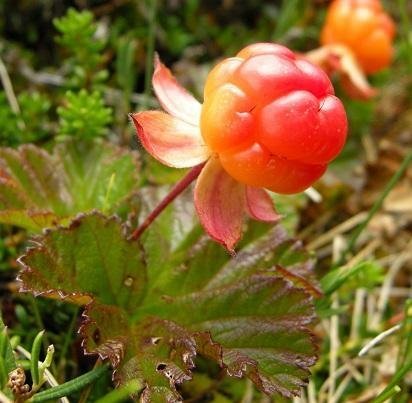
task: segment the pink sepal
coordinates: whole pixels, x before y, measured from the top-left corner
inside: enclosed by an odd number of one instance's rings
[[[138,137],[147,151],[155,158],[166,165],[177,168],[185,168],[197,165],[205,161],[209,156],[209,149],[204,143],[198,128],[166,113],[159,111],[146,111],[144,112],[130,114],[137,131]]]
[[[217,157],[212,156],[203,169],[198,179],[196,184],[194,197],[195,205],[200,221],[206,231],[213,239],[222,244],[232,253],[234,252],[234,247],[240,238],[242,233],[242,228],[243,216],[245,208],[245,187],[230,176],[224,171]]]
[[[281,217],[276,211],[272,200],[267,191],[261,188],[257,188],[249,186],[246,186],[246,210],[250,216],[254,219],[267,222],[277,222]]]
[[[163,64],[161,62],[158,56],[156,54],[154,63],[155,67],[154,73],[152,79],[154,90],[159,101],[162,106],[167,112],[191,125],[198,126],[199,124],[201,108],[201,104],[188,92],[181,86],[168,68]]]
[[[332,45],[326,45],[305,54],[302,57],[321,67],[328,75],[332,75],[335,71],[341,75],[342,85],[350,97],[357,99],[369,99],[373,97],[377,94],[377,90],[370,85],[365,74],[357,61],[355,56],[349,48],[343,45],[337,44]]]

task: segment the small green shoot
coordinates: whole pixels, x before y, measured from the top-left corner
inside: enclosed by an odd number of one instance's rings
[[[39,367],[39,362],[40,352],[42,344],[43,334],[44,336],[44,330],[41,330],[36,336],[33,342],[31,353],[31,374],[33,383],[33,387],[35,387],[40,384]]]

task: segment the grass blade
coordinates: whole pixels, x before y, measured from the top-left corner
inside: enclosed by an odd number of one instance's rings
[[[108,364],[100,366],[90,371],[89,372],[60,385],[49,389],[34,395],[32,399],[33,403],[42,402],[67,396],[82,389],[86,386],[97,380],[99,378],[108,370]]]
[[[37,334],[37,335],[34,340],[32,347],[31,356],[31,373],[33,384],[33,386],[38,385],[39,385],[40,380],[39,371],[39,359],[42,342],[43,337],[44,333],[44,329]]]

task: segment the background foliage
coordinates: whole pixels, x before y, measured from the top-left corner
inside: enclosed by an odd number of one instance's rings
[[[128,244],[127,234],[183,173],[162,167],[140,151],[127,118],[128,112],[158,106],[152,94],[150,81],[154,49],[171,66],[181,82],[201,99],[204,78],[213,64],[255,41],[277,41],[302,52],[315,48],[328,1],[316,0],[209,1],[191,0],[25,1],[0,0],[0,223],[0,298],[3,321],[8,327],[7,336],[0,321],[0,390],[10,398],[5,376],[14,365],[10,352],[14,348],[31,384],[36,368],[22,349],[39,353],[42,362],[51,343],[56,352],[43,381],[51,385],[48,370],[60,384],[82,375],[82,387],[69,389],[71,401],[127,401],[130,392],[146,388],[143,396],[154,401],[181,396],[188,402],[265,402],[271,399],[259,391],[268,387],[287,396],[273,401],[292,399],[290,391],[299,391],[317,354],[320,359],[311,370],[313,375],[299,402],[346,402],[379,401],[395,394],[400,401],[407,402],[411,394],[411,285],[412,171],[403,161],[412,148],[412,82],[411,5],[403,0],[383,2],[398,24],[395,61],[391,69],[370,78],[381,93],[369,102],[352,101],[337,87],[337,92],[344,100],[350,120],[350,137],[344,152],[316,187],[322,197],[319,203],[303,195],[288,197],[273,196],[284,218],[282,228],[250,224],[235,260],[201,234],[187,196],[168,209],[137,246]],[[110,359],[123,386],[114,392],[109,373],[94,356],[82,355],[81,336],[86,350]],[[53,300],[18,293],[16,260],[29,246],[33,247],[21,260],[24,268],[20,275],[28,292],[51,295]],[[400,168],[404,169],[387,197],[388,181]],[[69,274],[74,262],[83,252],[84,260],[78,272]],[[383,339],[360,355],[360,350],[379,334]],[[316,255],[316,274],[325,295],[321,298],[312,271]],[[161,338],[150,345],[144,337],[155,332]],[[55,229],[39,236],[43,227],[67,226],[71,229]],[[87,318],[77,336],[84,304]],[[249,375],[242,382],[226,375]],[[281,298],[284,289],[292,290],[287,301]],[[232,354],[248,346],[246,356]],[[230,305],[234,319],[223,315]],[[118,214],[124,225],[107,216]],[[313,297],[319,321],[314,323]],[[111,266],[123,267],[124,272],[112,271]],[[41,329],[47,330],[41,338],[36,337]],[[218,367],[224,360],[227,373]],[[211,343],[206,330],[210,332],[216,344]],[[261,352],[270,351],[271,361]],[[104,271],[91,272],[90,266]]]

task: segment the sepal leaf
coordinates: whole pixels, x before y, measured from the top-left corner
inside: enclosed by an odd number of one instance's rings
[[[253,218],[257,220],[268,222],[274,222],[278,221],[281,217],[276,211],[271,198],[266,190],[262,188],[258,188],[249,186],[246,186],[246,206],[248,214]]]
[[[196,208],[200,221],[207,232],[213,239],[222,244],[232,253],[234,250],[234,246],[239,240],[242,233],[243,215],[245,208],[245,186],[235,180],[224,171],[217,157],[213,156],[208,161],[202,171],[196,183],[194,200]]]
[[[159,101],[164,109],[171,115],[185,122],[194,126],[198,126],[199,124],[201,108],[201,104],[188,92],[181,86],[168,68],[162,63],[156,54],[155,61],[155,68],[152,80],[154,90]]]
[[[135,126],[140,140],[147,151],[155,158],[166,165],[177,168],[185,168],[197,165],[205,161],[209,155],[209,150],[205,144],[201,136],[199,127],[191,125],[180,119],[160,111],[146,111],[137,113],[130,115]]]

